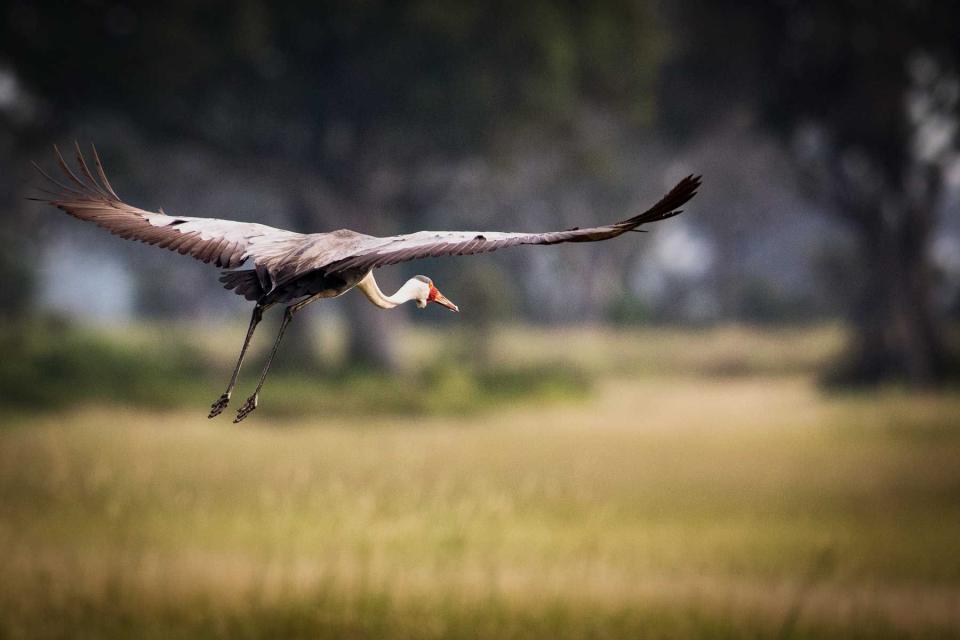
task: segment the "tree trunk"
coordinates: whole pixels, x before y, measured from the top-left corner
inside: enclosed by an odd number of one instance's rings
[[[927,256],[927,249],[932,230],[932,218],[929,208],[912,210],[894,221],[878,212],[861,217],[860,240],[861,262],[864,268],[861,295],[852,308],[851,323],[854,335],[843,363],[830,379],[841,384],[872,384],[888,381],[902,382],[914,387],[932,386],[944,380],[948,372],[948,357],[942,331],[932,304],[931,290],[933,279]]]
[[[14,131],[12,141],[0,134],[0,195],[0,202],[9,203],[0,213],[0,241],[4,247],[0,255],[0,272],[4,273],[0,285],[0,321],[13,321],[22,319],[34,310],[35,288],[37,284],[38,252],[36,227],[40,218],[32,218],[29,209],[40,210],[40,204],[26,201],[27,196],[38,196],[37,187],[40,183],[33,169],[22,159],[37,156],[38,136]],[[55,215],[46,210],[37,214]]]
[[[320,300],[297,314],[296,318],[288,327],[283,340],[287,345],[287,351],[282,358],[278,359],[274,367],[279,370],[307,374],[316,373],[323,370],[323,360],[317,352],[316,343],[317,310],[310,307],[324,304],[328,301]],[[298,231],[305,232],[317,228],[319,215],[311,206],[309,200],[298,189],[293,189],[289,205],[289,214],[292,227]],[[283,315],[283,308],[274,312],[278,319]]]

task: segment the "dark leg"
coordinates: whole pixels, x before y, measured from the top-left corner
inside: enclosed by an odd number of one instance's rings
[[[256,388],[254,392],[241,407],[238,411],[233,423],[238,423],[248,416],[251,412],[257,408],[259,393],[262,387],[286,329],[296,313],[308,304],[316,300],[316,297],[312,297],[287,307],[285,311],[277,337],[263,369]]]
[[[212,418],[218,415],[227,407],[238,378],[239,372],[246,352],[250,344],[254,332],[257,326],[262,319],[264,311],[273,305],[263,305],[257,304],[254,308],[246,336],[238,359],[228,386],[226,390],[212,406],[208,418]]]

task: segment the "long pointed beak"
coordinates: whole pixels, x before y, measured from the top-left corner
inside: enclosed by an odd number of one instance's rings
[[[451,301],[438,291],[432,301],[445,307],[449,309],[454,312],[459,312],[458,306]]]

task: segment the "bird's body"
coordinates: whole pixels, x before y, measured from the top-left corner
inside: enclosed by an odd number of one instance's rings
[[[45,201],[82,220],[92,222],[117,235],[170,249],[224,269],[220,279],[226,288],[256,303],[247,336],[228,389],[213,406],[210,418],[220,413],[229,401],[246,350],[263,311],[277,304],[288,304],[281,330],[255,392],[237,414],[238,422],[256,407],[259,391],[286,326],[297,311],[316,300],[339,296],[357,287],[377,306],[389,309],[411,300],[422,308],[432,301],[457,312],[457,307],[440,293],[429,278],[420,275],[410,280],[391,297],[380,291],[372,274],[376,268],[426,257],[475,254],[523,244],[550,244],[599,241],[619,236],[647,223],[663,220],[680,213],[679,207],[693,197],[701,181],[689,175],[649,210],[626,220],[606,226],[541,233],[519,233],[476,231],[427,231],[381,238],[345,229],[330,232],[303,234],[254,223],[209,218],[174,216],[140,209],[124,203],[113,190],[94,149],[95,175],[77,147],[77,171],[72,170],[57,150],[57,158],[67,183],[60,182],[38,169],[58,189]]]

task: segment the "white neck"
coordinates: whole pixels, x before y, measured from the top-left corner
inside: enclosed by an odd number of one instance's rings
[[[415,283],[409,281],[402,286],[397,292],[390,296],[385,295],[380,289],[371,271],[356,285],[374,305],[384,309],[391,309],[411,300],[415,300],[418,289]]]

